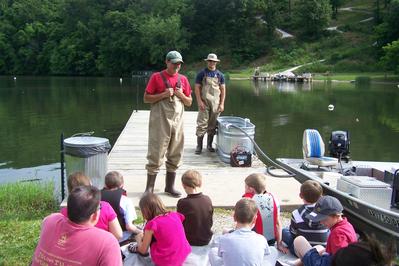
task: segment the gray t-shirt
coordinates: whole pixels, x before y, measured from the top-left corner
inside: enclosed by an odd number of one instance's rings
[[[219,244],[218,255],[223,258],[223,263],[225,266],[236,265],[252,265],[250,266],[262,265],[263,260],[265,255],[269,255],[270,253],[269,247],[265,237],[256,233],[248,228],[241,228],[231,233],[221,236]]]

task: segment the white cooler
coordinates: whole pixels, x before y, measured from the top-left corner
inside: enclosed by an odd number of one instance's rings
[[[372,177],[366,176],[343,176],[337,180],[337,189],[359,199],[383,208],[389,208],[391,200],[392,193],[392,189],[389,184],[383,182],[376,179]]]

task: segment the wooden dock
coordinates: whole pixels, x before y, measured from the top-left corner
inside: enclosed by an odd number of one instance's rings
[[[256,172],[265,172],[265,165],[259,160],[255,158],[251,168],[234,168],[229,165],[222,162],[218,157],[216,153],[211,153],[204,149],[202,155],[195,155],[196,138],[195,133],[197,112],[186,111],[184,115],[184,121],[185,147],[183,157],[183,165],[177,170],[176,186],[185,196],[180,179],[182,174],[189,169],[194,169],[199,171],[203,177],[203,186],[202,191],[211,198],[215,207],[224,207],[228,208],[233,207],[240,198],[244,192],[244,179],[250,174]],[[146,172],[145,168],[148,142],[148,131],[149,111],[140,110],[132,114],[108,156],[108,169],[119,171],[123,174],[125,183],[125,188],[136,207],[145,188],[146,182]],[[300,204],[299,191],[300,184],[292,178],[281,178],[267,177],[267,189],[271,192],[279,199],[283,209],[288,210]],[[157,177],[154,192],[160,195],[166,206],[171,207],[175,207],[178,199],[167,196],[163,191],[165,183],[165,168],[163,165]]]

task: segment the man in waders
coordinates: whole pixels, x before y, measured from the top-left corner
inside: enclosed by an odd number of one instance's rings
[[[146,166],[147,172],[147,183],[145,192],[153,192],[156,178],[166,154],[166,181],[165,192],[175,197],[179,197],[182,194],[174,188],[174,183],[176,175],[176,171],[179,166],[181,161],[184,143],[183,120],[184,106],[190,106],[192,102],[190,85],[186,77],[178,73],[183,62],[181,54],[176,51],[170,51],[166,56],[166,69],[160,72],[157,72],[152,75],[147,85],[144,95],[144,102],[151,104],[149,124],[148,152],[147,157],[148,162]]]
[[[205,60],[207,63],[207,67],[197,74],[195,85],[195,94],[198,104],[199,109],[198,113],[196,134],[197,138],[197,146],[194,154],[201,154],[202,150],[204,134],[207,133],[207,149],[211,152],[215,152],[215,150],[212,146],[213,139],[216,132],[217,120],[220,114],[224,109],[224,104],[226,92],[225,82],[223,73],[216,69],[217,62],[220,62],[216,54],[211,53]]]

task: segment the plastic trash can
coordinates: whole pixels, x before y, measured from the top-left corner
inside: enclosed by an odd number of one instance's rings
[[[80,136],[76,137],[71,137],[64,140],[64,146],[66,170],[66,177],[73,173],[79,171],[90,177],[92,184],[101,190],[104,186],[104,178],[108,170],[108,151],[110,150],[111,146],[108,139],[104,138],[88,136]]]

